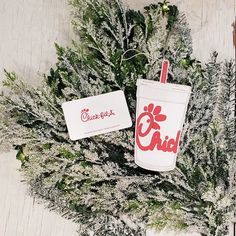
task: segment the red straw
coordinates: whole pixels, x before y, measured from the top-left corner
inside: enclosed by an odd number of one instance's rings
[[[163,60],[161,73],[160,82],[162,83],[166,83],[167,82],[167,78],[169,65],[169,61],[167,60]]]

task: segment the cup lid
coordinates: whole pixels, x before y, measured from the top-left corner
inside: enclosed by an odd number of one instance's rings
[[[158,81],[143,79],[138,79],[136,85],[138,86],[136,87],[145,86],[151,86],[152,88],[156,88],[166,90],[174,90],[179,92],[190,93],[191,93],[191,86],[184,85],[178,84],[166,83],[162,83]]]

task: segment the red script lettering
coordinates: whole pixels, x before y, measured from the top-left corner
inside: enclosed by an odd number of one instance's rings
[[[150,103],[148,106],[144,106],[144,110],[139,116],[137,120],[136,131],[136,142],[138,147],[143,151],[154,150],[155,148],[158,150],[165,152],[170,152],[177,153],[177,150],[181,132],[180,129],[177,133],[175,138],[169,138],[169,136],[165,136],[165,137],[164,141],[161,137],[160,124],[159,126],[158,122],[162,122],[166,120],[167,116],[159,113],[161,113],[161,106],[155,106],[154,108],[154,104]],[[146,138],[150,138],[149,143],[144,145],[142,141],[148,139]],[[148,137],[150,133],[152,130],[156,130],[152,135],[152,137]]]

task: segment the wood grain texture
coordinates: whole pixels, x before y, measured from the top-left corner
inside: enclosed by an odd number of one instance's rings
[[[26,80],[33,84],[40,84],[41,75],[49,70],[54,64],[56,60],[56,56],[54,46],[54,41],[62,45],[69,45],[72,37],[74,37],[71,29],[69,8],[66,0],[1,0],[0,5],[0,80],[3,80],[3,68],[15,72]],[[75,236],[77,226],[72,222],[66,220],[55,213],[45,209],[43,205],[37,204],[27,193],[27,186],[22,182],[23,178],[18,170],[20,166],[19,162],[15,158],[15,152],[5,153],[0,155],[0,183],[1,187],[0,198],[0,236]],[[181,11],[185,12],[192,30],[194,54],[198,59],[205,61],[209,58],[210,53],[216,49],[219,53],[219,58],[223,60],[233,58],[234,54],[232,39],[232,23],[235,17],[235,13],[236,0],[171,0],[170,2],[178,5]],[[128,5],[137,9],[142,9],[144,5],[151,3],[158,3],[154,0],[126,0]],[[156,235],[162,236],[197,236],[193,233],[189,234],[170,232],[164,232]],[[154,236],[154,232],[148,231],[146,236]]]
[[[3,68],[5,68],[9,71],[16,71],[18,75],[23,77],[33,83],[37,83],[43,73],[46,73],[56,60],[54,41],[62,45],[67,45],[70,41],[72,33],[70,25],[70,14],[69,7],[66,0],[1,0],[0,5],[0,78],[3,79]]]

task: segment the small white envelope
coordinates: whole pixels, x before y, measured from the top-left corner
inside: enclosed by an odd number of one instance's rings
[[[112,92],[96,96],[84,98],[77,100],[66,102],[62,104],[62,106],[69,134],[70,140],[76,140],[97,135],[119,130],[133,126],[132,123],[127,104],[124,93],[124,92],[120,90],[118,91]]]

